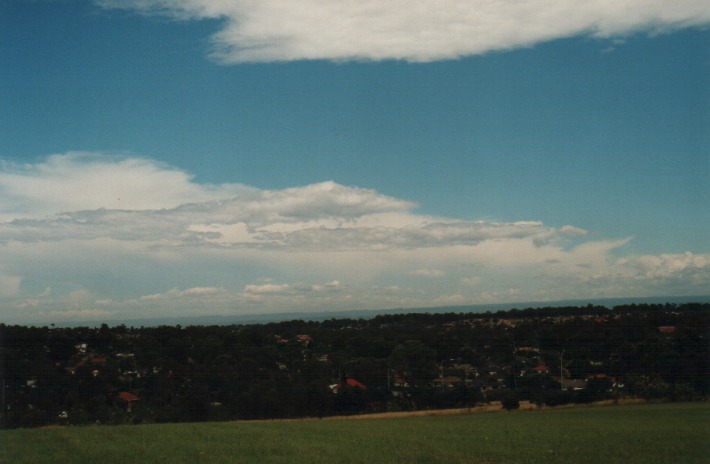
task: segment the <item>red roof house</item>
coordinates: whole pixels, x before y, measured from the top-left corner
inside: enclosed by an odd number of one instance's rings
[[[546,366],[542,364],[533,368],[533,370],[540,374],[549,372],[549,368]]]
[[[358,388],[362,390],[366,390],[367,388],[368,387],[355,379],[351,378],[347,378],[346,383],[349,387],[354,388]],[[341,383],[340,383],[329,386],[334,393],[338,393],[342,387]]]
[[[124,391],[119,393],[118,398],[126,402],[128,411],[130,412],[132,402],[140,400],[138,396],[134,394],[129,392]]]

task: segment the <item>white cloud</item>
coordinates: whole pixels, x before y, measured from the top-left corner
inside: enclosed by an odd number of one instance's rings
[[[0,286],[5,318],[23,320],[45,319],[66,310],[77,317],[99,309],[116,318],[282,311],[432,306],[439,304],[549,300],[591,296],[602,297],[704,294],[710,286],[710,255],[693,253],[632,256],[624,255],[624,248],[632,239],[602,240],[575,226],[551,227],[539,221],[504,222],[489,220],[469,221],[416,214],[413,203],[370,190],[327,182],[281,190],[261,190],[234,184],[200,185],[187,172],[142,158],[69,154],[55,155],[36,164],[23,166],[0,164]],[[127,192],[125,185],[105,182],[108,176],[129,182],[139,176],[143,196],[133,198],[127,193],[131,207],[114,208],[111,191]],[[58,200],[58,192],[70,192]]]
[[[334,280],[323,285],[319,284],[315,284],[311,286],[311,290],[315,292],[332,292],[337,291],[343,286],[338,280]]]
[[[709,268],[710,272],[710,256],[706,255],[695,255],[689,252],[681,254],[665,254],[658,256],[643,256],[619,259],[619,264],[642,270],[644,276],[650,279],[662,279],[674,276],[683,273]]]
[[[94,0],[106,8],[134,9],[143,13],[160,14],[184,20],[222,19],[221,29],[213,36],[214,56],[225,63],[316,59],[339,60],[379,60],[392,59],[419,62],[456,58],[499,50],[527,47],[541,42],[579,35],[607,38],[616,38],[641,31],[654,33],[710,24],[710,8],[706,0],[678,0],[671,2],[663,0],[591,0],[584,2],[573,0],[380,0],[258,0]]]
[[[281,294],[289,291],[291,287],[287,284],[264,284],[262,285],[250,284],[245,286],[244,291],[247,294]]]
[[[224,198],[233,195],[244,194],[248,189],[241,185],[235,184],[215,186],[195,184],[185,172],[148,159],[102,155],[80,152],[53,155],[38,163],[21,165],[5,162],[0,165],[0,194],[4,200],[0,205],[0,222],[14,219],[37,218],[64,212],[94,211],[103,208],[111,210],[140,211],[173,208],[183,204]]]
[[[223,289],[212,287],[195,287],[184,290],[182,293],[182,295],[190,297],[200,297],[222,293]]]
[[[438,269],[430,269],[423,268],[410,272],[410,275],[417,276],[425,277],[429,277],[436,278],[443,277],[447,274],[443,271]]]
[[[473,276],[475,277],[462,277],[460,281],[462,285],[467,286],[476,286],[480,284],[482,279],[477,276]]]
[[[141,296],[138,301],[157,301],[202,298],[223,294],[225,290],[220,288],[212,287],[194,287],[183,290],[174,288],[164,293],[160,293]]]

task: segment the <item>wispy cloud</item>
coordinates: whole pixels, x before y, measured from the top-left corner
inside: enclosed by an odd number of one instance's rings
[[[710,256],[692,253],[639,256],[623,255],[630,238],[600,239],[575,226],[551,227],[539,221],[470,221],[417,214],[416,204],[371,190],[328,182],[280,190],[262,190],[237,184],[211,185],[197,184],[187,172],[143,158],[71,153],[51,156],[32,165],[0,164],[0,295],[5,317],[28,320],[91,315],[117,318],[210,313],[398,307],[565,298],[701,294],[710,285]],[[130,189],[136,185],[140,196]]]
[[[456,58],[499,50],[527,47],[541,42],[579,35],[616,39],[640,31],[654,33],[710,23],[710,8],[705,0],[680,0],[672,2],[653,0],[633,0],[619,1],[593,0],[582,2],[571,0],[394,0],[390,1],[310,0],[286,1],[270,0],[94,0],[103,7],[132,9],[148,14],[160,14],[184,20],[219,19],[223,21],[220,30],[213,36],[214,56],[225,63],[316,59],[339,60],[382,60],[391,59],[421,62]]]

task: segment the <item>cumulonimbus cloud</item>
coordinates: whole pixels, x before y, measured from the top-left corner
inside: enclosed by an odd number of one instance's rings
[[[0,241],[41,242],[108,239],[124,241],[207,247],[245,247],[283,251],[356,251],[472,245],[488,240],[529,239],[540,245],[565,238],[583,236],[587,231],[571,226],[553,228],[536,221],[503,222],[487,221],[467,221],[413,214],[414,203],[383,195],[371,189],[344,186],[331,181],[280,190],[261,190],[237,184],[203,185],[195,183],[188,174],[173,167],[138,158],[69,153],[64,155],[52,155],[40,163],[18,167],[10,165],[0,172]]]
[[[661,0],[590,0],[582,2],[574,0],[316,0],[96,0],[102,7],[134,9],[143,13],[160,14],[182,19],[219,19],[223,21],[221,28],[213,37],[213,56],[226,63],[302,60],[403,60],[417,62],[451,59],[494,51],[524,47],[551,40],[579,35],[587,35],[603,38],[622,36],[640,31],[657,32],[710,24],[710,8],[706,0],[677,0],[672,2]]]
[[[540,221],[465,220],[417,214],[416,204],[364,188],[343,185],[330,181],[280,190],[263,190],[238,184],[204,185],[178,168],[143,158],[67,153],[22,166],[0,162],[0,301],[17,319],[33,313],[37,318],[54,316],[68,307],[76,317],[112,315],[116,317],[146,317],[170,310],[185,315],[203,311],[280,311],[293,308],[318,310],[354,308],[413,307],[441,304],[490,302],[513,298],[527,301],[572,298],[589,293],[599,296],[628,296],[701,294],[710,283],[710,255],[693,253],[632,256],[622,253],[630,238],[603,240],[575,226],[552,227]],[[140,186],[140,196],[131,197],[131,185]]]

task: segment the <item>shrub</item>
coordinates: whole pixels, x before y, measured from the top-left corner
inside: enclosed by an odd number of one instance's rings
[[[520,403],[517,394],[510,392],[503,397],[502,402],[502,407],[507,410],[514,410],[520,408]]]

